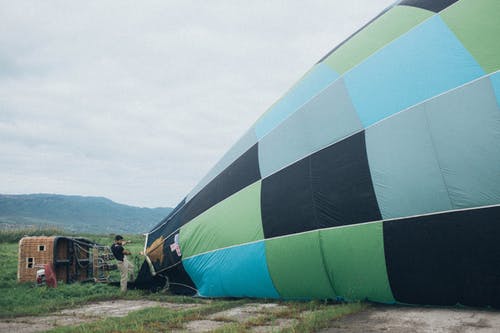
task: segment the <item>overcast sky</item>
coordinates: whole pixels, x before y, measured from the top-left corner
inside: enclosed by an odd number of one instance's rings
[[[261,1],[21,1],[0,0],[0,193],[50,193],[104,196],[121,203],[145,207],[174,206],[184,197],[245,131],[316,62],[331,49],[393,2],[388,0]]]

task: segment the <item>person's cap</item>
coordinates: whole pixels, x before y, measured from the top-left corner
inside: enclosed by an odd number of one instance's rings
[[[120,235],[116,235],[115,238],[116,241],[121,240],[123,240],[123,237]]]

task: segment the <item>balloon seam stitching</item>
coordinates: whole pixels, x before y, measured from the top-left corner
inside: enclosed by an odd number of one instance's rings
[[[292,234],[283,235],[245,243],[233,245],[217,249],[207,251],[190,256],[186,258],[182,258],[183,261],[189,259],[199,256],[218,251],[242,246],[250,245],[255,243],[295,236],[306,234],[318,231],[322,231],[354,227],[362,225],[394,221],[400,220],[400,221],[409,219],[413,218],[429,216],[434,215],[439,215],[449,213],[468,211],[490,208],[500,207],[500,204],[496,204],[494,205],[490,205],[467,208],[455,209],[414,215],[402,217],[399,217],[359,223],[346,225],[336,226],[325,228],[310,230]]]

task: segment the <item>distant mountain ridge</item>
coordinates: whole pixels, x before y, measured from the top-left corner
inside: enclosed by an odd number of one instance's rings
[[[13,226],[26,226],[51,225],[78,232],[105,233],[145,233],[156,225],[173,210],[169,207],[149,208],[124,205],[103,197],[92,197],[72,195],[46,194],[30,194],[18,195],[0,194],[0,227]]]

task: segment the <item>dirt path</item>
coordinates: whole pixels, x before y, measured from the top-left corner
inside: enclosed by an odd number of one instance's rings
[[[192,304],[172,303],[137,300],[116,300],[111,301],[99,302],[90,304],[73,309],[67,309],[42,317],[36,317],[32,316],[26,317],[19,317],[0,321],[0,332],[11,333],[28,333],[45,331],[60,326],[78,325],[83,323],[96,321],[106,317],[125,317],[128,313],[146,308],[159,306],[171,309],[183,309],[194,308],[202,304]]]
[[[361,312],[341,318],[333,323],[331,328],[320,331],[322,333],[359,333],[357,332],[370,333],[380,332],[389,333],[458,333],[500,333],[500,311],[495,311],[472,309],[444,308],[404,307],[393,307],[375,306]]]
[[[182,310],[195,308],[204,304],[194,304],[174,303],[134,300],[113,300],[115,301],[99,302],[90,304],[74,309],[66,309],[44,317],[38,317],[30,316],[7,319],[0,321],[0,332],[11,333],[25,333],[42,332],[60,326],[70,326],[99,320],[108,317],[123,317],[131,312],[150,307],[162,307],[175,310]],[[185,323],[184,327],[173,332],[208,332],[220,328],[229,322],[243,323],[249,320],[254,320],[268,313],[276,312],[288,308],[285,306],[272,303],[252,303],[235,307],[231,309],[214,313],[201,320],[195,320]],[[271,325],[263,325],[257,326],[251,331],[264,333],[275,331],[280,328],[289,327],[296,323],[296,319],[279,319]]]
[[[209,332],[221,328],[230,322],[243,323],[252,320],[258,320],[267,314],[272,313],[276,313],[287,308],[286,306],[273,303],[267,303],[265,304],[257,303],[248,304],[212,314],[208,316],[203,320],[197,320],[188,322],[185,324],[183,329],[173,331],[173,333],[190,332]],[[251,328],[250,331],[261,333],[274,332],[286,327],[291,327],[297,322],[296,319],[288,318],[281,318],[274,321],[271,325],[264,323],[261,325],[257,325]]]
[[[0,332],[17,333],[29,333],[45,331],[60,326],[70,326],[99,320],[108,317],[124,317],[130,312],[157,306],[175,310],[182,310],[196,308],[204,304],[188,304],[133,300],[116,300],[114,301],[92,303],[75,309],[68,309],[43,317],[21,317],[0,321]],[[222,327],[229,323],[244,323],[250,320],[257,320],[270,313],[276,313],[288,308],[287,306],[271,303],[250,303],[208,315],[201,320],[194,320],[185,323],[182,329],[177,329],[172,332],[209,332]],[[265,322],[250,329],[250,331],[258,333],[266,333],[293,326],[298,320],[290,318],[280,318],[270,323]]]
[[[331,327],[320,331],[322,333],[373,333],[377,332],[392,333],[470,333],[474,332],[483,333],[500,333],[500,311],[493,311],[474,309],[375,306],[332,322]],[[191,304],[160,302],[139,300],[115,300],[113,301],[99,302],[72,309],[63,310],[44,317],[21,317],[0,321],[0,332],[17,333],[26,333],[46,331],[55,327],[75,325],[99,320],[108,317],[122,317],[134,311],[157,306],[175,310],[183,310],[199,307],[204,304]],[[251,321],[256,324],[248,327],[249,331],[259,333],[275,332],[287,327],[291,327],[297,323],[297,317],[278,316],[271,321],[264,319],[266,315],[274,313],[286,313],[288,306],[284,303],[250,303],[208,315],[199,320],[193,320],[185,323],[182,328],[174,331],[175,333],[186,332],[209,332],[232,323],[238,323],[243,324]],[[311,311],[305,311],[300,314],[301,317]]]

